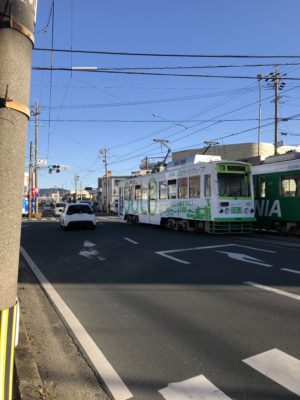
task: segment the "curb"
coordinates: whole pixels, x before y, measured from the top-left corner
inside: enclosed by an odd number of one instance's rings
[[[52,398],[41,380],[37,364],[31,350],[31,346],[30,339],[23,320],[21,316],[19,327],[19,342],[15,350],[15,391],[18,400],[52,400]]]

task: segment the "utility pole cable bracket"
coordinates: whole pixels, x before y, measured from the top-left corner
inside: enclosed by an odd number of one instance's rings
[[[11,99],[5,98],[0,98],[0,108],[5,108],[12,109],[16,111],[20,112],[24,114],[28,117],[28,120],[30,117],[30,108],[25,105],[21,103],[15,101]]]
[[[34,43],[34,36],[31,31],[22,24],[21,24],[15,20],[12,16],[6,14],[0,13],[0,29],[3,28],[10,28],[16,30],[24,35],[29,38],[32,43],[33,45]]]

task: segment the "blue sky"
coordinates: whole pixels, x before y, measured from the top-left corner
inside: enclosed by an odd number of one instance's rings
[[[258,81],[254,79],[232,79],[135,75],[60,71],[47,71],[32,70],[30,105],[37,102],[41,107],[39,134],[39,158],[51,163],[69,167],[58,174],[49,174],[47,169],[40,169],[40,188],[55,187],[74,188],[74,176],[79,174],[81,186],[97,186],[97,177],[104,175],[104,167],[99,149],[108,148],[108,167],[116,175],[125,175],[138,168],[142,157],[162,157],[166,151],[152,139],[167,139],[173,151],[194,147],[203,147],[206,140],[216,140],[224,144],[257,141],[258,111]],[[60,49],[93,50],[114,52],[165,53],[219,55],[223,54],[248,55],[300,55],[299,41],[300,33],[300,2],[296,0],[184,0],[127,0],[72,0],[54,1],[54,21],[49,17],[53,0],[40,0],[38,4],[35,48],[51,48]],[[233,58],[185,58],[76,54],[53,52],[52,67],[147,68],[178,67],[174,69],[129,70],[131,71],[185,74],[222,75],[255,77],[259,74],[265,75],[275,71],[275,64],[299,63],[299,65],[279,65],[279,72],[290,78],[300,78],[300,58],[289,59]],[[288,117],[299,113],[300,80],[286,80],[279,107],[279,117]],[[273,90],[262,80],[262,124],[271,124],[262,128],[262,141],[273,143],[274,139],[272,120],[274,115]],[[288,132],[287,136],[278,136],[289,145],[300,144],[299,120],[295,119],[280,123],[279,132]],[[33,50],[33,67],[51,67],[51,52]],[[30,140],[34,141],[34,119],[29,122],[27,156]],[[203,67],[234,65],[230,68],[203,68]],[[271,64],[246,67],[250,64]]]

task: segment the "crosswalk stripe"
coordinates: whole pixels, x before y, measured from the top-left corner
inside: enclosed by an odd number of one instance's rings
[[[297,359],[277,349],[273,349],[243,360],[247,364],[253,368],[274,381],[287,389],[292,392],[300,396],[300,360]]]
[[[193,378],[180,382],[172,383],[168,385],[169,386],[158,391],[165,400],[186,400],[190,399],[213,400],[232,400],[214,385],[203,375],[200,375]]]

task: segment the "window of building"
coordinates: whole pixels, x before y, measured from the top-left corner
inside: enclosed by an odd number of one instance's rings
[[[178,198],[183,199],[188,198],[188,178],[179,178],[178,181]]]
[[[167,199],[168,197],[167,181],[163,181],[159,182],[159,199]]]
[[[293,175],[282,175],[281,178],[281,196],[287,197],[291,197],[300,196],[300,174],[297,174]]]
[[[204,178],[204,193],[205,197],[211,197],[211,175],[205,175]]]
[[[176,180],[168,180],[168,198],[171,199],[176,199],[177,195],[177,185]]]
[[[193,176],[189,178],[189,197],[192,198],[199,198],[200,196],[200,176]]]

